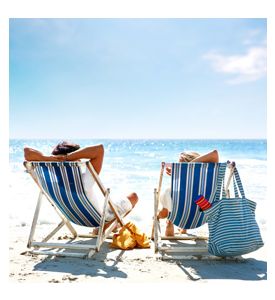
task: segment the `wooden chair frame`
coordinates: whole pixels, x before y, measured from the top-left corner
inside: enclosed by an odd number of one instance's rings
[[[30,252],[34,254],[39,254],[59,256],[63,256],[87,258],[91,258],[95,253],[99,251],[102,244],[119,223],[122,227],[124,223],[122,219],[127,213],[121,217],[110,199],[110,189],[105,188],[98,175],[89,160],[88,162],[83,162],[87,167],[104,196],[104,207],[100,222],[99,230],[96,239],[96,244],[91,245],[78,243],[72,243],[72,241],[76,241],[77,238],[94,238],[95,236],[91,234],[78,234],[77,232],[70,222],[63,214],[42,187],[34,174],[31,162],[23,162],[27,173],[29,173],[38,186],[40,190],[34,215],[28,240],[27,247],[29,248],[33,248]],[[61,222],[45,237],[39,242],[35,241],[34,237],[40,211],[43,195],[48,200],[61,219]],[[65,225],[72,235],[71,241],[67,243],[57,242],[47,242]],[[105,217],[108,205],[109,205],[114,213],[115,217],[110,223],[108,228],[104,230],[105,221]],[[52,250],[40,250],[40,248],[46,248]],[[69,252],[65,250],[73,250]],[[59,251],[64,249],[65,251]]]
[[[162,259],[185,259],[197,257],[201,258],[204,257],[210,258],[215,256],[211,256],[208,252],[207,247],[208,236],[201,236],[191,235],[187,234],[183,236],[172,236],[170,237],[161,235],[161,228],[159,219],[157,218],[159,203],[160,196],[164,171],[165,167],[171,167],[171,163],[162,162],[161,167],[158,188],[154,188],[154,209],[153,224],[152,237],[154,240],[154,252]],[[229,197],[229,185],[232,178],[233,172],[234,174],[235,163],[228,161],[227,166],[229,169],[229,174],[228,178],[227,183],[224,189],[227,197]],[[187,243],[182,242],[182,246],[164,246],[162,240],[177,241],[186,241]],[[196,244],[190,244],[190,242],[191,242]]]

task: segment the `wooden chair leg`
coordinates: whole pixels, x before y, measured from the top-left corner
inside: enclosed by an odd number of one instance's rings
[[[43,193],[44,192],[40,191],[38,198],[36,207],[34,215],[27,245],[28,248],[31,248],[33,243],[33,240],[37,223],[41,206],[42,202]],[[73,235],[74,239],[77,235],[77,233],[73,227],[68,220],[59,213],[55,206],[52,206],[56,209],[55,210],[62,220],[55,229],[50,232],[42,241],[42,242],[46,242],[47,241],[51,238],[65,225],[67,226],[70,231]]]
[[[28,248],[30,248],[32,243],[36,227],[40,210],[41,206],[41,202],[43,194],[41,190],[38,197],[38,198],[36,207],[33,219],[30,233],[27,245]]]
[[[98,252],[99,251],[102,243],[103,242],[102,240],[104,228],[105,221],[107,208],[109,198],[110,190],[111,189],[107,189],[107,191],[105,195],[105,198],[104,207],[100,223],[100,225],[98,233],[96,248]]]

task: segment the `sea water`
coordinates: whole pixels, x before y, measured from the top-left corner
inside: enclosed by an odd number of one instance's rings
[[[195,151],[202,154],[215,149],[219,150],[220,162],[235,161],[241,177],[246,196],[257,203],[256,216],[260,228],[266,227],[266,219],[265,215],[266,207],[267,173],[267,149],[266,140],[140,140],[110,140],[106,139],[98,140],[81,140],[73,139],[74,142],[78,143],[83,147],[95,144],[103,144],[105,151],[103,167],[100,176],[105,186],[110,188],[112,197],[123,197],[131,192],[136,192],[139,197],[139,202],[129,218],[143,227],[148,225],[152,222],[154,197],[154,190],[158,185],[161,162],[176,162],[181,151]],[[39,191],[31,176],[25,172],[23,165],[24,158],[23,148],[27,146],[37,149],[45,154],[50,155],[52,148],[61,140],[33,140],[11,139],[9,148],[10,160],[9,193],[10,219],[11,225],[17,225],[22,226],[31,224]],[[41,209],[42,213],[39,219],[40,224],[56,222],[56,214],[51,206],[44,202]],[[169,177],[164,175],[163,188],[169,187]]]

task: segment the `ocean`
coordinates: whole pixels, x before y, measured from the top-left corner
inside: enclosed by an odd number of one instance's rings
[[[215,149],[219,151],[220,162],[224,162],[228,160],[235,161],[241,177],[246,196],[257,203],[256,218],[260,227],[265,229],[266,223],[267,160],[267,144],[266,140],[195,140],[143,140],[76,139],[72,140],[83,147],[100,143],[104,145],[105,151],[104,163],[100,176],[105,186],[110,188],[112,197],[121,197],[135,191],[139,197],[139,202],[129,218],[143,227],[147,226],[152,222],[153,210],[153,190],[158,186],[158,182],[161,162],[176,162],[180,152],[193,150],[202,154]],[[39,191],[30,176],[24,171],[23,162],[23,148],[27,146],[37,149],[48,155],[52,149],[61,140],[49,139],[37,139],[33,140],[17,139],[11,139],[9,147],[9,160],[10,170],[9,185],[10,225],[23,226],[31,224],[34,211]],[[39,224],[56,223],[56,214],[50,205],[43,203]],[[169,178],[165,176],[163,186],[167,188]]]

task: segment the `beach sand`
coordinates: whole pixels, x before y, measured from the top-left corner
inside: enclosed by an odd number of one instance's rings
[[[154,253],[152,241],[150,249],[135,249],[126,251],[109,247],[111,239],[106,240],[103,244],[100,252],[95,254],[92,259],[73,258],[63,257],[49,257],[42,255],[34,255],[29,253],[26,245],[30,228],[27,226],[15,226],[10,228],[9,241],[10,239],[9,250],[10,261],[9,270],[9,280],[12,282],[22,282],[31,283],[35,282],[44,283],[77,283],[81,282],[96,283],[168,283],[197,282],[205,283],[214,282],[224,282],[235,281],[244,282],[263,283],[267,281],[267,261],[266,244],[260,249],[252,253],[245,255],[240,259],[228,260],[212,259],[160,260]],[[36,234],[38,238],[49,231],[49,225],[37,225]]]

